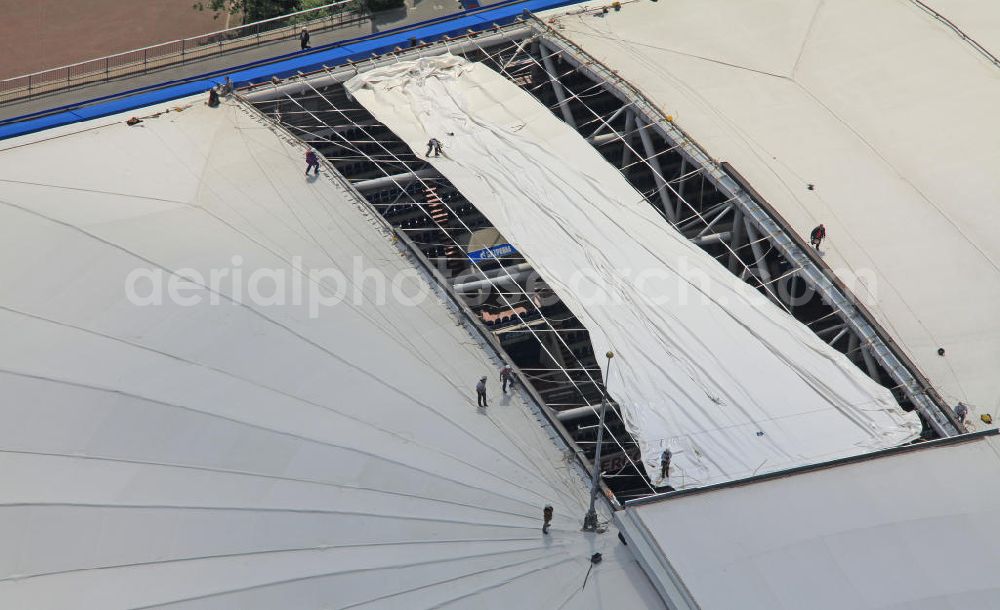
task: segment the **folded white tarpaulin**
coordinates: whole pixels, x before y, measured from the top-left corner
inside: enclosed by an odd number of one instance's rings
[[[915,438],[921,428],[917,416],[903,412],[887,391],[862,374],[851,363],[675,232],[625,179],[577,134],[529,95],[488,68],[450,55],[369,71],[346,83],[357,100],[420,154],[431,136],[443,141],[445,155],[432,162],[519,249],[588,328],[597,355],[612,349],[616,355],[609,374],[609,392],[620,404],[630,431],[640,444],[647,473],[659,482],[659,459],[664,447],[674,453],[669,482],[676,487],[707,484],[897,445]]]

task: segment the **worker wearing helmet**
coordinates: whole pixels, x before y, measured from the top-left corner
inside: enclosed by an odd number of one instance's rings
[[[479,381],[476,386],[477,399],[477,403],[479,407],[487,407],[486,388],[487,376],[483,376]]]

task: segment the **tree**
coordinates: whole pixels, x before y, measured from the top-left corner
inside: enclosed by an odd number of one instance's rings
[[[250,23],[298,11],[299,0],[200,0],[192,6],[197,10],[211,10],[218,13],[226,12],[230,14],[243,13],[243,23]]]

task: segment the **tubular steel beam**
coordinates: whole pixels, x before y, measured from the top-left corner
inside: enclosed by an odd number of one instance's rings
[[[675,216],[679,218],[682,210],[681,208],[685,195],[685,190],[687,179],[686,172],[688,163],[686,157],[682,156],[681,159],[681,163],[678,174],[679,179],[677,188],[678,198],[676,205]]]
[[[605,128],[610,128],[610,124],[623,112],[627,110],[627,106],[623,105],[595,129],[588,138],[589,141],[593,141]]]
[[[702,246],[709,245],[717,243],[724,242],[730,238],[730,232],[720,232],[697,237],[690,239],[691,243],[695,245]]]
[[[599,146],[613,142],[623,138],[622,136],[616,132],[596,135],[587,138],[588,142],[595,146]]]
[[[742,210],[737,207],[734,212],[734,216],[732,232],[732,238],[730,242],[730,256],[727,262],[728,270],[736,275],[743,264],[738,255],[738,251],[743,245],[746,236],[744,217]]]
[[[635,113],[629,108],[626,112],[626,121],[623,136],[623,142],[624,146],[623,150],[622,159],[620,166],[623,172],[627,177],[628,167],[631,161],[632,153],[631,140],[632,142],[632,134],[635,129],[636,124],[635,117]]]
[[[354,188],[363,193],[372,190],[408,184],[426,178],[432,178],[439,177],[438,171],[431,168],[427,168],[411,172],[408,172],[361,181],[353,184]]]
[[[830,339],[828,343],[831,345],[833,345],[846,334],[850,331],[845,325],[837,334]]]
[[[672,201],[667,191],[667,183],[664,177],[658,155],[648,131],[650,126],[638,117],[636,123],[644,150],[645,160],[652,173],[663,211],[672,224],[676,223],[677,218]]]
[[[510,272],[502,275],[495,275],[486,279],[476,280],[453,285],[453,290],[457,293],[465,293],[479,290],[485,288],[492,288],[506,286],[516,283],[530,276],[535,273],[530,264],[526,263],[507,269]]]
[[[858,349],[859,344],[860,342],[857,335],[853,333],[849,335],[848,345],[846,353],[847,357],[853,362],[857,362],[857,357],[856,359],[855,353]]]
[[[880,377],[878,368],[868,348],[866,347],[861,347],[861,354],[871,377],[877,381],[880,381]]]
[[[566,94],[551,57],[552,54],[544,44],[540,44],[539,49],[547,77],[553,88],[558,104],[560,110],[566,123],[576,129],[576,123],[571,110],[569,106]]]
[[[750,243],[751,248],[753,253],[759,277],[765,284],[771,282],[771,275],[766,262],[765,255],[760,246],[760,237],[751,223],[746,222],[745,227]]]
[[[704,228],[696,235],[696,238],[701,237],[706,234],[727,214],[732,210],[732,205],[726,205],[712,220],[708,222]]]

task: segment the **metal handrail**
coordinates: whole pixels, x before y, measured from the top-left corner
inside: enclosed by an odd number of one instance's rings
[[[329,4],[250,23],[186,38],[168,41],[100,57],[58,67],[51,68],[28,74],[7,78],[0,81],[1,82],[29,77],[53,71],[58,71],[108,59],[141,51],[145,52],[149,50],[169,45],[211,37],[238,30],[284,19],[341,5],[351,4],[355,0],[340,0]]]
[[[349,14],[363,20],[367,15],[364,2],[357,0],[339,0],[325,5],[207,33],[148,46],[0,80],[0,103],[27,98],[39,93],[46,93],[70,87],[75,84],[110,79],[186,61],[189,55],[204,57],[210,47],[216,47],[219,53],[228,45],[251,46],[244,44],[253,39],[253,44],[269,42],[290,36],[291,28],[332,19],[339,19],[332,26],[355,22],[344,18]],[[268,26],[283,21],[291,22],[274,28]],[[272,33],[279,35],[265,36]]]

